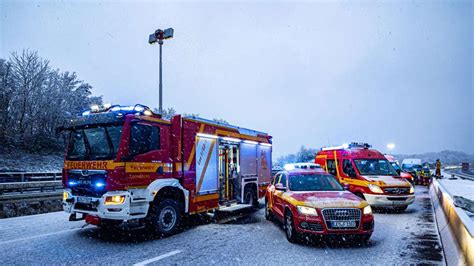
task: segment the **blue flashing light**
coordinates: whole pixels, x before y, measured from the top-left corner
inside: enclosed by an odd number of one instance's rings
[[[78,183],[74,181],[73,181],[69,181],[68,184],[70,186],[74,186]]]
[[[95,182],[95,187],[98,188],[102,188],[106,185],[104,183],[98,182],[96,184]]]
[[[144,105],[138,104],[130,106],[111,105],[107,104],[106,106],[101,107],[97,106],[93,106],[90,110],[86,110],[82,112],[82,116],[88,116],[95,113],[111,112],[118,113],[118,115],[130,114],[131,113],[139,115],[152,115],[153,113],[150,108]]]

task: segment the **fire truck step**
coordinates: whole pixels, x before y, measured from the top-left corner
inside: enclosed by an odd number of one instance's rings
[[[253,206],[250,204],[235,204],[235,205],[219,207],[219,209],[218,210],[222,212],[233,212],[239,210],[250,208]]]

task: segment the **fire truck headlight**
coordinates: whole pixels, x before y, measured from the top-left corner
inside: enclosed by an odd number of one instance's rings
[[[372,210],[369,204],[368,206],[364,207],[363,212],[364,215],[367,215],[372,214]]]
[[[412,194],[415,192],[414,186],[412,185],[410,185],[410,188],[409,193]]]
[[[368,187],[373,193],[383,194],[383,193],[382,189],[378,186],[377,185],[369,184]]]
[[[106,197],[105,201],[105,205],[114,205],[123,204],[125,201],[125,196],[123,195],[119,195],[115,196],[110,196]]]
[[[106,185],[104,183],[100,182],[96,182],[95,185],[96,189],[101,189]]]
[[[315,208],[303,206],[297,206],[298,212],[302,215],[314,216],[318,216],[317,210]]]

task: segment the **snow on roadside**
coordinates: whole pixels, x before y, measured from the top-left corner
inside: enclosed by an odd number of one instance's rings
[[[63,164],[63,154],[52,154],[44,155],[27,153],[19,151],[15,151],[7,153],[0,153],[0,172],[15,172],[19,171],[26,172],[60,172],[62,168]]]

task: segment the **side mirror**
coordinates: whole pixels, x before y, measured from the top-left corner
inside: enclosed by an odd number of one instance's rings
[[[280,183],[279,183],[275,185],[275,189],[279,191],[286,191],[286,187],[285,187]]]
[[[345,183],[343,185],[342,183],[344,190],[348,190],[347,191],[350,189],[350,185]]]
[[[399,176],[401,174],[401,170],[397,169],[399,170],[396,170],[396,171],[398,174]]]

